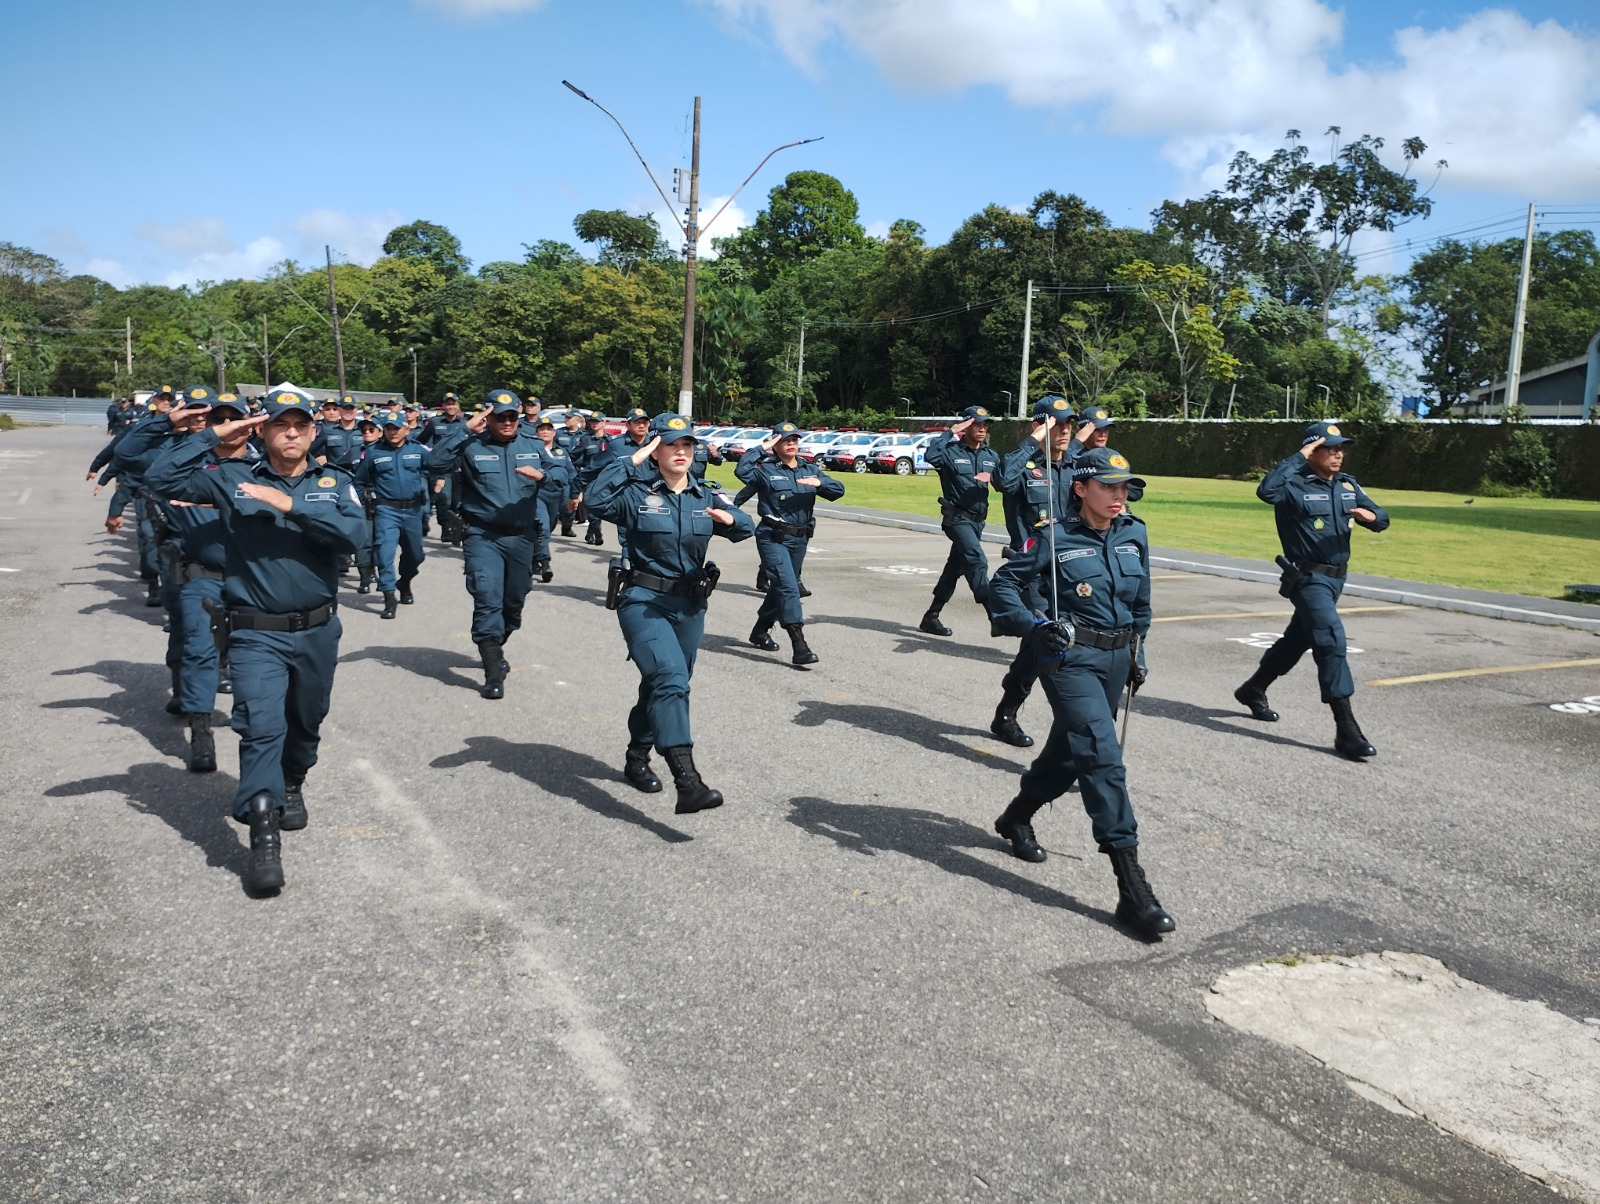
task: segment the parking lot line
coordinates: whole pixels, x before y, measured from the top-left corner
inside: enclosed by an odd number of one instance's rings
[[[1293,609],[1277,609],[1275,610],[1240,612],[1223,612],[1155,617],[1152,621],[1156,623],[1168,622],[1267,617],[1285,617],[1294,614]],[[1401,610],[1400,606],[1386,604],[1380,605],[1339,608],[1340,615],[1356,613]]]
[[[1476,668],[1369,681],[1364,685],[1377,687],[1430,682],[1468,677],[1600,665],[1600,657],[1574,660],[1507,666]]]

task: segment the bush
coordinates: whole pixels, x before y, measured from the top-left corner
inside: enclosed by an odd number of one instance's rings
[[[0,412],[0,431],[7,431],[15,428],[15,423],[12,417],[9,413]]]
[[[1542,436],[1537,430],[1520,426],[1511,432],[1504,444],[1489,456],[1486,463],[1487,479],[1491,484],[1540,495],[1549,494],[1556,471],[1556,462]]]

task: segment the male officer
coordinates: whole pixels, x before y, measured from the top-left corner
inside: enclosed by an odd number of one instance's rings
[[[1332,708],[1336,724],[1335,750],[1352,761],[1376,755],[1376,749],[1364,736],[1353,715],[1350,701],[1354,688],[1346,657],[1344,627],[1335,607],[1344,586],[1350,554],[1350,530],[1357,524],[1378,533],[1389,528],[1389,515],[1366,495],[1354,478],[1342,472],[1345,446],[1351,442],[1336,420],[1307,426],[1300,449],[1276,466],[1258,485],[1257,497],[1275,507],[1275,520],[1284,555],[1277,560],[1284,570],[1280,590],[1294,605],[1294,615],[1282,636],[1263,655],[1256,673],[1234,693],[1257,720],[1275,722],[1280,716],[1269,706],[1266,689],[1274,680],[1288,673],[1309,647],[1317,666],[1321,699]]]
[[[429,458],[429,468],[459,474],[459,508],[468,529],[463,544],[466,584],[473,597],[472,639],[478,647],[485,674],[482,696],[491,700],[504,698],[504,683],[510,667],[502,651],[510,636],[520,627],[525,598],[530,588],[536,529],[539,519],[537,494],[543,473],[544,449],[535,436],[520,429],[520,405],[513,391],[497,388],[487,394],[488,410],[468,421],[466,438],[436,446]]]
[[[220,424],[182,443],[154,466],[148,484],[159,495],[216,507],[227,545],[223,594],[231,628],[230,650],[234,689],[233,728],[240,734],[240,776],[233,817],[250,828],[251,853],[244,884],[254,892],[274,892],[283,886],[280,830],[299,830],[307,825],[302,782],[317,759],[320,725],[328,710],[341,628],[336,612],[339,558],[354,553],[362,533],[361,509],[349,477],[336,467],[315,467],[308,452],[315,435],[313,404],[306,397],[286,389],[268,393],[263,415]],[[265,447],[264,458],[252,464],[239,460],[215,461],[214,448],[258,429]]]
[[[347,395],[342,398],[337,407],[337,420],[334,424],[322,426],[310,452],[320,465],[331,464],[347,471],[351,469],[364,445],[358,426],[358,408],[354,398]]]
[[[148,499],[144,487],[142,468],[137,457],[129,459],[121,450],[127,438],[142,425],[154,423],[164,430],[166,423],[166,414],[172,407],[176,392],[170,385],[160,385],[151,398],[149,412],[112,441],[104,455],[109,454],[109,473],[133,494],[139,553],[140,576],[147,584],[146,606],[154,607],[162,604],[160,577],[159,546],[162,532],[157,527],[163,518],[156,506]]]
[[[365,534],[354,558],[358,574],[357,593],[363,595],[371,594],[377,574],[377,553],[375,527],[376,497],[369,487],[360,491],[366,522]],[[382,413],[374,414],[363,414],[357,425],[364,445],[356,458],[356,465],[382,440]]]
[[[1093,426],[1093,431],[1080,431],[1078,438],[1084,452],[1107,446],[1110,429],[1115,423],[1115,419],[1105,407],[1099,405],[1086,408],[1079,418],[1085,427]]]
[[[587,430],[582,449],[578,456],[578,519],[587,524],[584,542],[596,546],[604,545],[602,521],[589,513],[584,503],[584,493],[611,457],[612,438],[605,431],[606,416],[598,411],[586,416]]]
[[[1000,456],[987,444],[990,415],[985,407],[971,405],[962,411],[959,421],[929,443],[924,460],[938,471],[941,483],[942,528],[952,546],[944,569],[934,588],[932,604],[923,616],[918,629],[929,634],[948,636],[953,632],[940,621],[940,610],[953,596],[958,582],[964,575],[977,603],[985,604],[988,592],[988,566],[981,542],[988,506],[987,495],[1001,467]]]
[[[542,403],[536,395],[529,395],[522,400],[522,419],[523,425],[527,432],[531,434],[536,430],[542,410]]]
[[[371,490],[375,506],[372,517],[379,587],[383,593],[384,605],[379,618],[394,620],[397,604],[413,605],[412,583],[425,557],[422,522],[428,494],[427,450],[411,437],[404,416],[391,411],[382,418],[382,439],[364,452],[353,473],[357,486]],[[398,582],[396,577],[395,558],[397,546],[399,551]]]
[[[561,512],[560,534],[565,537],[575,536],[574,525],[578,509],[577,495],[579,490],[578,477],[583,467],[583,454],[586,449],[583,412],[575,408],[569,408],[563,418],[563,429],[555,431],[554,444],[566,452],[573,469],[572,496]]]
[[[458,441],[465,436],[466,417],[462,413],[458,395],[451,391],[445,393],[440,404],[439,413],[422,422],[416,435],[419,442],[431,449],[443,442]],[[451,478],[434,475],[428,486],[434,512],[439,519],[442,536],[446,529],[444,512],[456,509],[456,500],[453,495]]]
[[[539,481],[538,500],[540,523],[534,554],[533,566],[543,584],[553,580],[550,544],[551,536],[561,518],[572,513],[569,507],[576,475],[568,452],[558,445],[553,419],[541,414],[534,424],[533,431],[544,453],[544,458],[536,466],[546,475]]]

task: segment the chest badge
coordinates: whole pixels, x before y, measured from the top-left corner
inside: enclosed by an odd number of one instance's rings
[[[652,508],[660,508],[665,505],[664,501],[659,495],[651,494],[645,498],[646,505]]]
[[[1091,583],[1087,582],[1079,582],[1075,591],[1078,596],[1085,598],[1090,597],[1093,593],[1093,587]]]
[[[336,480],[332,477],[323,477],[318,479],[317,484],[319,488],[330,488],[336,486]]]
[[[1316,530],[1323,530],[1325,526],[1325,521],[1321,518],[1316,518],[1313,522],[1313,528]]]

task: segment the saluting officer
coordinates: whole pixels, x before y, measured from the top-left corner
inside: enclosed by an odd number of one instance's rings
[[[959,580],[964,576],[978,604],[985,604],[988,592],[988,564],[981,543],[988,506],[988,494],[1001,468],[1000,455],[987,445],[991,417],[987,408],[971,405],[961,412],[960,420],[931,441],[925,453],[926,463],[937,470],[941,481],[942,529],[951,542],[949,557],[933,591],[933,602],[920,621],[919,630],[929,634],[948,636],[953,632],[939,620],[941,608],[953,598]]]
[[[534,569],[542,584],[553,580],[550,540],[560,521],[571,513],[570,506],[576,474],[569,453],[558,444],[553,420],[542,414],[534,422],[533,431],[544,451],[544,458],[538,466],[545,474],[539,484],[538,497],[540,525],[534,556]]]
[[[139,572],[147,587],[146,606],[154,607],[162,604],[160,583],[159,536],[156,525],[161,519],[146,497],[140,464],[119,453],[126,439],[141,426],[154,423],[160,431],[166,428],[166,414],[174,403],[175,391],[171,385],[160,385],[149,400],[147,413],[112,440],[91,465],[90,476],[104,467],[104,480],[114,476],[118,482],[117,496],[125,488],[133,499],[139,555]],[[114,494],[112,511],[108,514],[108,530],[111,518],[120,519]]]
[[[317,759],[320,725],[328,711],[341,631],[336,604],[340,558],[354,553],[363,528],[360,506],[349,476],[333,466],[315,467],[310,457],[315,411],[308,397],[288,390],[273,390],[261,416],[221,423],[184,442],[153,466],[148,485],[160,495],[217,508],[227,546],[223,595],[231,626],[230,653],[234,690],[233,728],[240,736],[240,776],[232,816],[250,827],[251,855],[245,883],[253,891],[270,892],[283,887],[280,830],[301,830],[308,822],[302,783]],[[215,448],[259,429],[266,453],[260,461],[215,460]]]
[[[1336,725],[1335,750],[1353,761],[1377,755],[1357,724],[1350,703],[1355,687],[1347,664],[1345,632],[1336,607],[1344,586],[1350,555],[1350,532],[1356,524],[1378,533],[1389,527],[1390,518],[1342,468],[1348,438],[1335,420],[1307,426],[1300,448],[1271,470],[1256,489],[1259,499],[1274,506],[1277,532],[1284,551],[1278,562],[1284,571],[1280,591],[1293,603],[1294,615],[1284,633],[1263,655],[1256,673],[1234,692],[1257,720],[1275,722],[1280,715],[1268,705],[1267,686],[1288,673],[1309,648],[1316,664],[1321,698],[1332,710]]]
[[[567,410],[563,418],[563,428],[554,432],[555,445],[565,451],[573,469],[573,480],[571,484],[571,496],[560,517],[560,534],[565,537],[575,536],[574,524],[578,514],[578,475],[582,468],[582,455],[585,445],[584,418],[583,413],[575,407]]]
[[[382,440],[368,448],[358,461],[354,474],[357,485],[372,491],[374,503],[372,519],[379,587],[385,602],[379,618],[392,621],[397,615],[397,604],[414,604],[412,584],[426,556],[422,528],[428,497],[428,453],[421,443],[411,437],[404,415],[392,411],[381,418]],[[395,564],[397,547],[399,554],[398,579]]]
[[[629,456],[612,459],[587,491],[591,511],[627,530],[631,567],[614,604],[630,657],[641,673],[638,700],[628,716],[629,741],[623,775],[639,790],[654,793],[663,787],[648,763],[652,745],[667,762],[676,786],[676,814],[688,814],[722,805],[723,795],[703,782],[695,765],[689,717],[690,681],[704,627],[706,604],[720,574],[705,559],[713,534],[738,542],[755,532],[749,516],[736,509],[727,495],[716,493],[692,475],[695,436],[687,419],[669,412],[648,423],[646,441]]]
[[[586,417],[587,430],[579,460],[578,495],[578,516],[587,526],[584,542],[594,546],[604,546],[603,524],[598,517],[589,513],[586,501],[587,488],[611,459],[611,438],[605,431],[606,415],[595,411]]]
[[[320,464],[332,464],[349,472],[364,446],[358,426],[358,406],[353,396],[345,395],[338,402],[336,422],[322,425],[310,453]]]
[[[354,558],[358,574],[357,593],[363,595],[371,594],[377,573],[377,552],[375,530],[376,503],[374,494],[369,487],[360,491],[366,522],[366,532]],[[362,439],[362,450],[356,457],[357,464],[382,440],[381,414],[363,413],[357,425]]]
[[[743,453],[734,474],[756,494],[759,523],[756,529],[757,547],[768,585],[749,639],[753,646],[771,652],[779,647],[770,634],[773,623],[780,623],[791,639],[792,665],[810,665],[819,659],[806,642],[799,583],[810,538],[815,532],[814,504],[818,497],[831,501],[844,496],[844,485],[812,464],[804,464],[798,459],[799,430],[792,422],[780,422],[769,436]]]
[[[1047,859],[1030,822],[1039,809],[1064,793],[1076,776],[1099,850],[1109,856],[1119,887],[1117,915],[1146,937],[1173,931],[1175,925],[1150,888],[1137,858],[1138,834],[1114,720],[1119,697],[1132,674],[1136,688],[1145,678],[1144,640],[1151,623],[1149,555],[1144,523],[1126,511],[1129,488],[1144,488],[1120,454],[1105,447],[1085,452],[1074,468],[1072,503],[1055,525],[1036,534],[1031,549],[1011,559],[994,575],[992,610],[996,624],[1013,634],[1028,637],[1043,659],[1039,680],[1055,715],[1042,751],[1021,778],[1019,793],[994,824],[1017,857],[1036,863]],[[1041,594],[1058,607],[1053,613],[1038,614],[1032,600]]]
[[[482,697],[493,700],[502,699],[509,666],[503,647],[520,625],[526,596],[531,586],[536,529],[539,522],[538,495],[545,453],[537,438],[521,429],[520,402],[510,389],[493,389],[487,393],[487,409],[466,423],[466,437],[437,445],[429,457],[430,468],[457,475],[460,512],[466,524],[463,555],[466,584],[474,600],[471,637],[479,650],[485,676]]]

